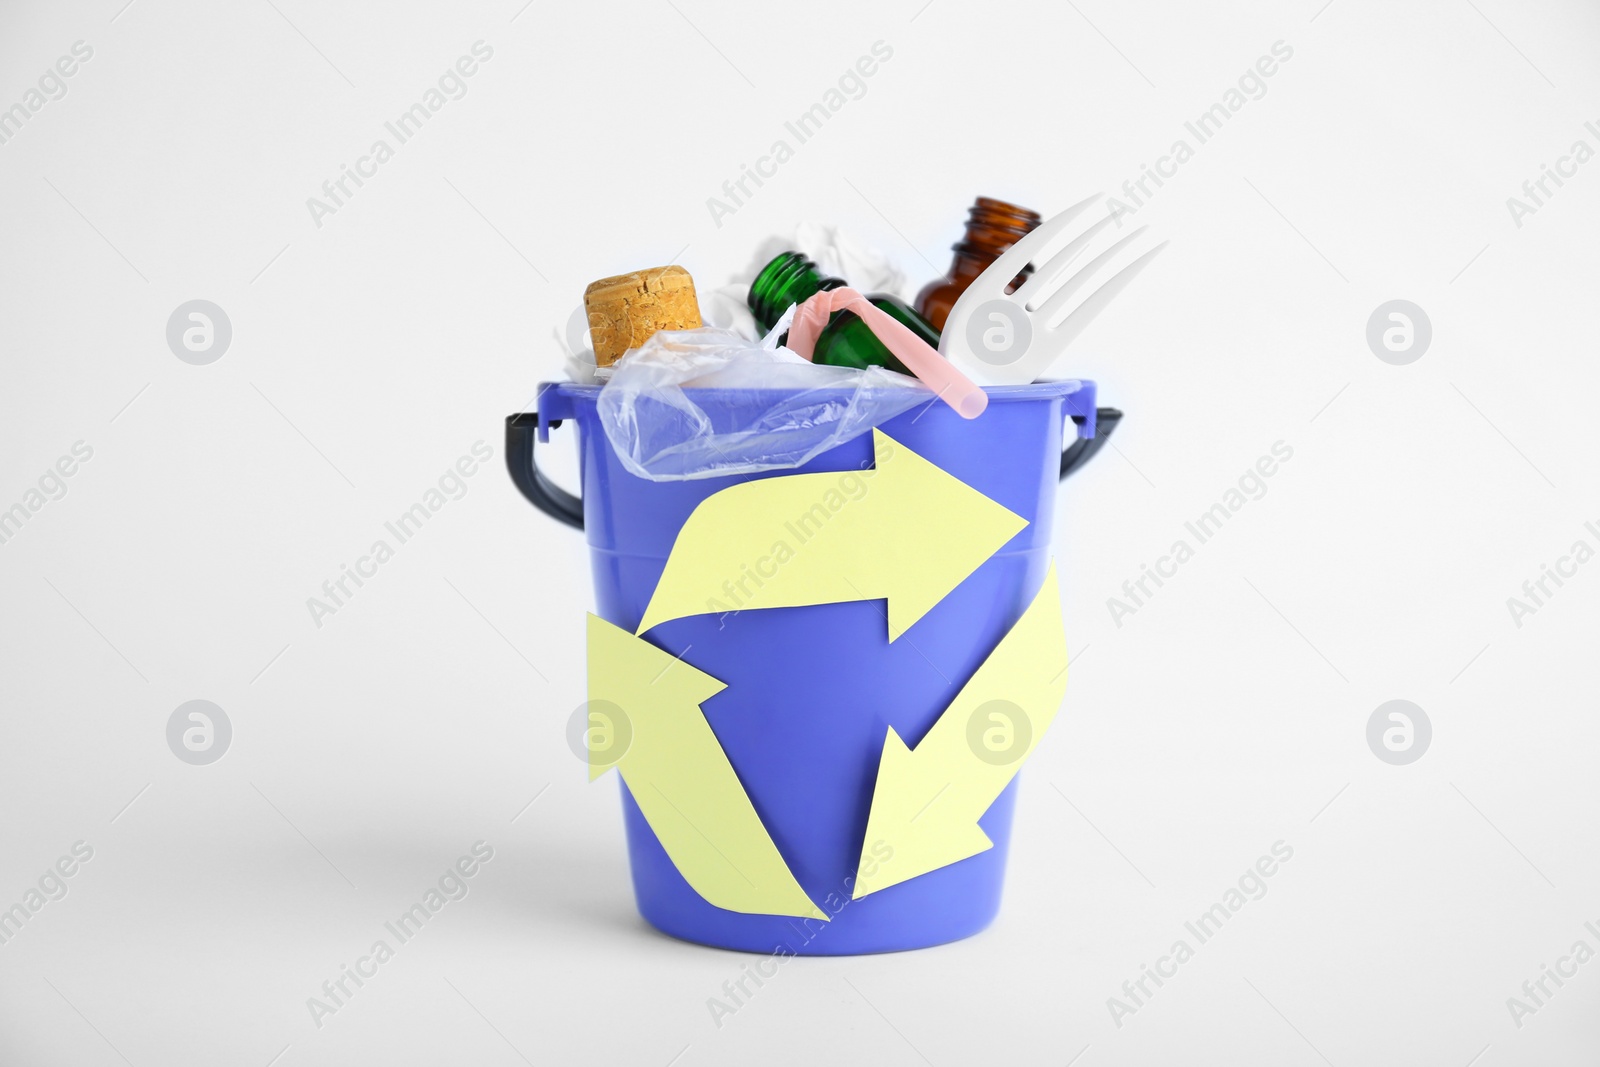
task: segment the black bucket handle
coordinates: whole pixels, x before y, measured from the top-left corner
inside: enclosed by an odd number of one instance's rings
[[[507,415],[505,435],[505,456],[511,479],[524,496],[537,508],[559,521],[580,530],[584,528],[583,504],[580,498],[562,489],[547,478],[538,468],[535,457],[540,417],[536,411]],[[550,427],[560,426],[559,419],[546,423]]]
[[[1121,421],[1123,414],[1121,410],[1109,407],[1098,407],[1095,413],[1095,435],[1090,438],[1077,438],[1063,451],[1058,480],[1062,481],[1093,458],[1106,443]],[[1077,426],[1083,426],[1085,416],[1073,415],[1072,420]]]

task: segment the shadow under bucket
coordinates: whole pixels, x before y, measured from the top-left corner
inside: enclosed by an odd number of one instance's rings
[[[767,831],[801,887],[832,921],[736,912],[710,905],[683,879],[624,784],[624,817],[635,893],[640,913],[660,931],[691,942],[762,953],[839,955],[915,949],[967,937],[987,927],[998,911],[1016,787],[1014,778],[979,822],[994,848],[855,900],[851,896],[864,839],[887,727],[914,748],[1039,592],[1052,558],[1056,485],[1098,451],[1122,416],[1115,409],[1094,409],[1094,383],[1069,381],[987,389],[989,408],[970,422],[937,401],[893,418],[878,427],[889,437],[1029,523],[891,644],[882,599],[706,614],[662,622],[643,639],[727,685],[700,706]],[[792,470],[659,483],[630,474],[615,455],[598,417],[599,386],[549,382],[541,387],[538,411],[507,418],[506,457],[514,483],[541,510],[588,533],[598,616],[631,633],[638,627],[681,529],[700,502],[735,483],[807,473],[856,474],[874,463],[873,435],[869,432]],[[534,451],[552,426],[577,422],[581,499],[554,486],[535,465]],[[694,400],[709,412],[771,405],[773,390],[691,389]],[[886,542],[875,549],[889,556],[897,546]],[[731,606],[724,590],[706,593]]]

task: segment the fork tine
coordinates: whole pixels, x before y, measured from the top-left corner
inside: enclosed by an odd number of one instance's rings
[[[1061,279],[1098,234],[1118,219],[1109,213],[1105,218],[1093,224],[1081,234],[1069,242],[1042,264],[1035,262],[1033,276],[1012,295],[1030,312],[1037,310],[1037,305],[1054,290]],[[1148,227],[1142,227],[1129,236],[1135,236]]]
[[[1074,220],[1105,194],[1096,193],[1045,221],[1014,244],[983,272],[1004,279],[1001,288],[1023,272],[1024,268],[1036,258],[1043,259],[1043,254],[1054,239],[1064,232]],[[997,297],[1003,293],[996,292],[990,295]]]
[[[1069,344],[1103,312],[1120,293],[1169,243],[1164,241],[1121,270],[1086,297],[1081,305],[1074,311],[1050,334],[1053,344],[1063,347]],[[1048,317],[1042,321],[1048,325]],[[1056,297],[1050,303],[1055,303]]]
[[[1038,302],[1037,306],[1030,305],[1026,308],[1039,325],[1047,327],[1063,315],[1075,294],[1091,281],[1111,259],[1144,233],[1146,227],[1141,227],[1116,242],[1076,272],[1046,299]]]

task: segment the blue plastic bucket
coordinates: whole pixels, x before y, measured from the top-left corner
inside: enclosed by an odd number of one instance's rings
[[[1095,409],[1093,382],[1064,382],[989,389],[990,406],[977,420],[963,420],[941,402],[914,409],[881,425],[888,436],[1025,519],[1028,525],[891,645],[880,600],[686,617],[653,627],[644,638],[727,685],[701,707],[764,825],[799,883],[832,921],[739,913],[712,906],[685,882],[623,784],[625,826],[636,899],[644,919],[671,936],[713,946],[764,953],[857,954],[926,947],[970,936],[988,926],[998,911],[1016,787],[1014,779],[979,822],[995,848],[856,900],[851,897],[886,729],[891,726],[913,748],[1020,616],[1043,582],[1051,558],[1057,482],[1092,456],[1121,417],[1114,409]],[[873,462],[872,434],[865,434],[791,471],[658,483],[629,474],[611,448],[596,412],[600,387],[549,382],[541,387],[539,410],[507,419],[507,462],[517,485],[538,508],[588,533],[598,615],[631,633],[638,626],[682,526],[702,500],[737,482],[799,473],[860,470]],[[558,489],[536,467],[533,452],[552,426],[572,420],[577,424],[582,499]],[[772,390],[693,390],[695,399],[718,422],[716,409],[771,406]],[[1078,425],[1069,449],[1068,418]]]

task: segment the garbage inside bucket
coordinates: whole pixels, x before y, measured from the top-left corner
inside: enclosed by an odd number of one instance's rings
[[[724,330],[702,329],[679,332],[659,332],[619,363],[598,397],[598,412],[606,434],[624,467],[636,476],[653,480],[690,479],[791,469],[913,407],[934,401],[934,395],[912,378],[876,367],[856,368],[813,365],[784,347],[748,342]],[[758,390],[771,399],[766,405],[702,405],[695,399],[707,389]]]

